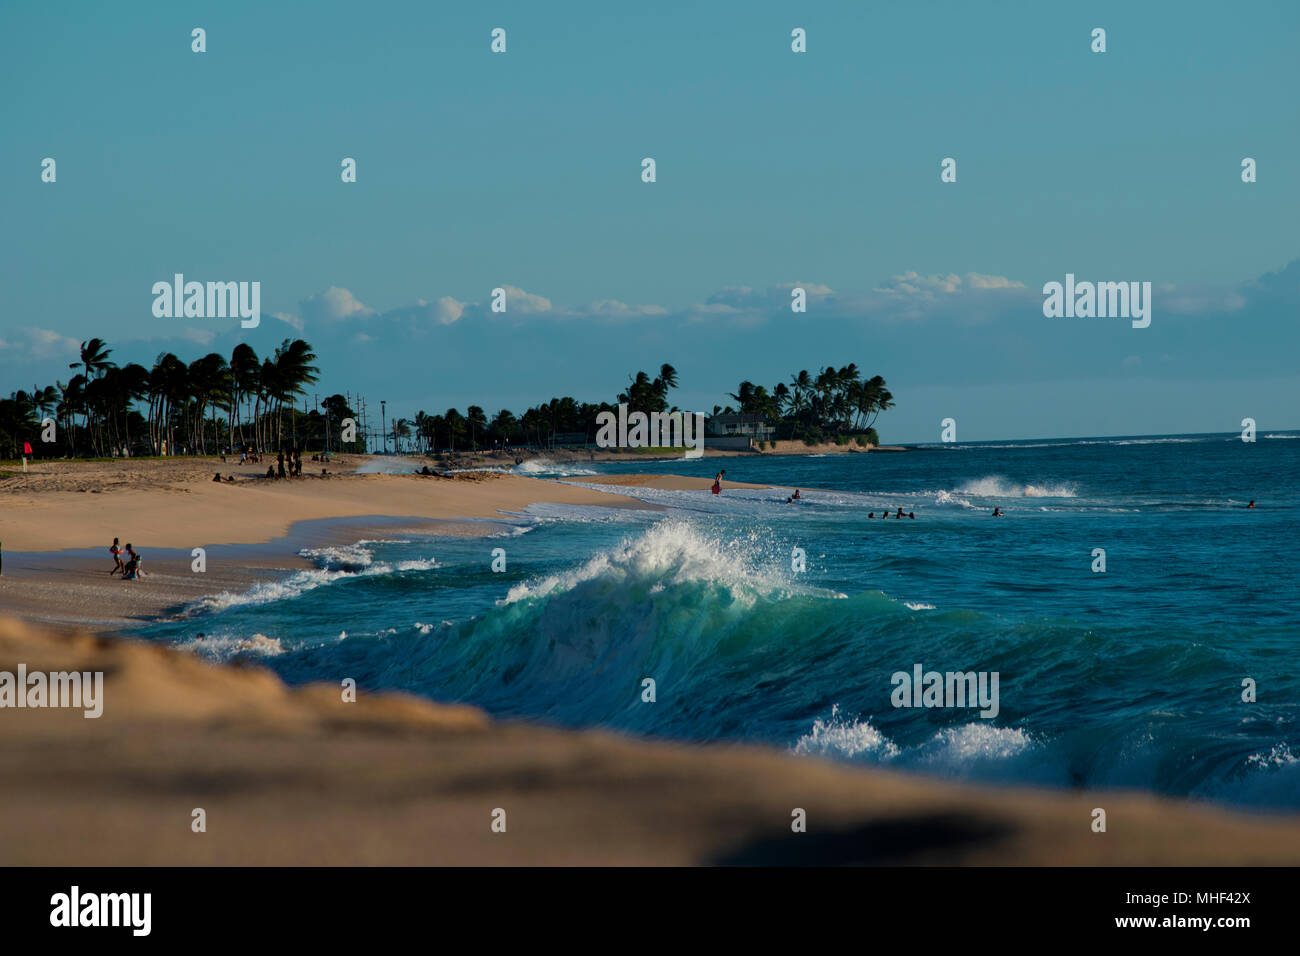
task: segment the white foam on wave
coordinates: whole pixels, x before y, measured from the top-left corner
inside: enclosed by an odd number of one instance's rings
[[[1072,498],[1076,497],[1076,487],[1069,483],[1037,485],[1031,484],[1022,485],[1010,482],[1001,476],[987,476],[966,482],[958,489],[958,493],[980,497],[999,498],[1031,497]]]
[[[225,592],[206,596],[188,606],[183,613],[187,615],[220,612],[234,607],[262,605],[292,599],[312,590],[343,580],[405,572],[431,570],[440,566],[434,558],[420,558],[395,561],[375,561],[373,554],[364,544],[379,542],[369,541],[347,546],[335,546],[300,550],[300,554],[319,565],[316,569],[298,571],[282,579],[257,583],[243,593]]]
[[[999,761],[1018,756],[1032,747],[1035,741],[1021,728],[1001,727],[982,720],[962,725],[944,728],[917,750],[916,755],[918,762],[933,768],[957,770],[964,769],[974,762],[990,760]]]
[[[1256,753],[1247,758],[1246,763],[1252,766],[1263,768],[1275,768],[1300,765],[1300,759],[1295,756],[1287,743],[1283,742],[1274,746],[1268,754]]]
[[[526,460],[515,467],[511,472],[520,476],[534,477],[550,477],[583,476],[596,475],[600,473],[588,468],[584,468],[568,463],[559,463],[543,458]]]
[[[902,749],[864,718],[846,718],[834,704],[829,719],[815,718],[811,729],[796,741],[793,752],[911,766],[931,772],[947,773],[966,772],[976,764],[986,762],[998,763],[1015,758],[1034,748],[1035,740],[1020,728],[997,726],[982,720],[962,725],[944,728],[919,746]]]
[[[892,759],[900,753],[899,749],[866,720],[846,720],[840,716],[838,705],[833,705],[830,718],[826,720],[815,719],[811,730],[800,738],[793,748],[794,753],[852,758],[864,755],[870,755],[885,760]]]
[[[373,564],[373,552],[365,546],[367,542],[358,542],[352,545],[305,548],[299,551],[299,555],[313,561],[321,570],[360,570]]]
[[[935,605],[921,602],[903,602],[905,606],[912,610],[931,610],[936,609]]]
[[[618,584],[642,581],[665,585],[704,581],[728,586],[736,600],[748,601],[757,593],[816,595],[843,598],[844,594],[793,584],[774,553],[769,559],[763,552],[767,536],[754,532],[732,538],[711,532],[682,519],[664,519],[634,538],[625,539],[619,546],[596,555],[576,568],[512,586],[503,603],[507,604],[572,589],[585,582],[602,579]],[[790,558],[783,554],[787,569]]]
[[[969,501],[963,498],[958,497],[947,490],[941,490],[935,496],[936,505],[942,505],[949,504],[972,509],[977,507]]]
[[[239,657],[271,657],[285,653],[279,638],[270,638],[261,633],[255,633],[249,637],[230,635],[202,635],[181,642],[175,646],[208,660],[223,662]]]

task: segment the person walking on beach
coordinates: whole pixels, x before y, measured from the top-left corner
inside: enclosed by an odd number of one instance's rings
[[[122,549],[119,544],[120,539],[115,537],[113,543],[109,548],[114,560],[114,567],[109,571],[110,576],[115,573],[120,572],[125,573],[125,567],[121,558]]]

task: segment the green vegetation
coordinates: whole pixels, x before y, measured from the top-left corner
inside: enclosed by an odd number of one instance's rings
[[[806,369],[793,375],[789,383],[777,383],[769,393],[767,387],[747,381],[740,382],[737,392],[728,394],[737,404],[723,408],[715,406],[713,414],[748,413],[761,415],[768,424],[775,426],[777,438],[802,439],[810,445],[863,434],[874,435],[874,423],[882,412],[894,406],[893,397],[881,375],[864,380],[854,362],[837,369],[832,366],[824,368],[813,378]]]
[[[368,443],[362,421],[343,394],[329,395],[310,411],[296,404],[319,377],[314,350],[304,339],[284,340],[272,355],[260,359],[249,344],[237,344],[228,359],[214,352],[186,364],[171,352],[160,354],[149,369],[133,363],[118,368],[105,341],[94,337],[83,344],[69,382],[14,392],[0,403],[0,458],[18,458],[26,441],[40,454],[109,459],[128,452],[133,458],[174,454],[214,454],[246,446],[268,452],[280,448],[325,449],[328,429],[330,451],[365,452]],[[422,410],[412,419],[394,417],[383,424],[394,450],[427,454],[523,445],[588,444],[594,441],[597,415],[626,403],[630,413],[680,411],[668,401],[679,380],[673,365],[662,364],[656,374],[638,370],[613,402],[588,403],[560,396],[516,414],[505,408],[490,417],[480,405],[430,415]],[[863,381],[855,365],[824,368],[814,377],[804,370],[769,390],[745,380],[731,396],[737,406],[714,407],[713,414],[740,412],[760,415],[775,430],[774,439],[801,440],[807,444],[877,441],[873,425],[880,413],[893,406],[893,398],[880,375]],[[342,420],[357,421],[356,442],[340,443]],[[40,442],[43,418],[56,422],[54,446]],[[639,448],[637,455],[675,454],[677,448]]]
[[[285,339],[272,355],[260,360],[248,344],[236,345],[229,360],[214,352],[186,364],[172,353],[161,353],[149,370],[136,363],[120,367],[109,359],[113,351],[102,339],[93,338],[81,344],[80,359],[68,366],[77,373],[67,381],[15,392],[0,401],[0,456],[19,457],[24,441],[43,451],[51,447],[41,440],[43,418],[55,422],[55,454],[106,459],[125,451],[135,456],[159,456],[165,451],[208,454],[243,445],[266,449],[313,442],[323,449],[327,417],[336,434],[340,420],[354,415],[343,395],[328,396],[319,409],[300,415],[294,401],[317,379],[316,357],[307,341]],[[365,446],[358,441],[343,450],[362,451]],[[144,415],[135,405],[143,403]]]

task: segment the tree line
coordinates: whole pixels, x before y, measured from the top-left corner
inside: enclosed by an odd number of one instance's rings
[[[315,354],[307,341],[286,339],[269,355],[259,359],[252,346],[240,343],[228,358],[214,351],[187,364],[171,352],[161,353],[149,369],[135,362],[120,366],[111,359],[113,350],[99,337],[81,343],[79,359],[68,367],[75,372],[68,381],[16,391],[0,401],[0,457],[17,458],[26,442],[41,453],[101,457],[125,454],[206,453],[243,446],[266,450],[324,437],[325,423],[331,414],[335,423],[353,415],[343,395],[327,396],[321,411],[300,415],[295,402],[318,377]],[[47,421],[54,422],[55,445],[38,441]]]
[[[27,441],[36,447],[42,421],[53,419],[57,426],[54,454],[84,456],[196,453],[206,454],[248,446],[264,451],[288,447],[325,448],[327,430],[330,450],[367,451],[367,436],[359,425],[353,443],[342,445],[340,428],[344,419],[360,420],[343,394],[329,395],[315,408],[301,412],[297,402],[319,378],[315,352],[304,339],[287,339],[260,360],[253,348],[241,342],[228,357],[212,352],[187,364],[171,352],[161,353],[150,368],[134,363],[119,366],[110,359],[113,351],[101,338],[84,341],[68,381],[16,391],[0,401],[0,458],[16,458]],[[505,408],[490,417],[479,404],[431,415],[422,410],[412,419],[398,417],[384,423],[383,448],[424,454],[522,445],[585,444],[594,440],[596,416],[621,404],[645,413],[682,410],[670,403],[670,393],[679,383],[675,367],[663,363],[656,374],[638,370],[612,402],[587,403],[570,396],[552,398],[517,414]],[[852,362],[840,368],[824,367],[815,376],[804,370],[770,388],[744,380],[730,397],[735,405],[713,406],[713,416],[737,412],[759,415],[781,438],[827,441],[860,434],[875,442],[874,424],[880,413],[893,406],[893,398],[880,375],[865,380]]]

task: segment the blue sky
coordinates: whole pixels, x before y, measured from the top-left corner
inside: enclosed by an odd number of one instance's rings
[[[260,353],[297,334],[317,346],[328,391],[357,390],[405,415],[471,404],[518,409],[556,395],[611,400],[633,371],[671,361],[681,374],[678,405],[709,410],[744,378],[770,385],[801,369],[852,361],[887,380],[900,405],[879,422],[885,441],[936,441],[942,417],[957,417],[961,439],[1232,430],[1248,415],[1264,430],[1299,427],[1300,187],[1300,4],[841,3],[273,4],[5,5],[0,27],[0,393],[64,377],[78,339],[106,337],[119,361],[149,362],[164,349],[188,359],[248,339]],[[179,272],[194,280],[260,280],[264,321],[246,332],[233,320],[154,318],[150,286]],[[1041,286],[1070,272],[1080,279],[1151,281],[1156,290],[1150,329],[1119,320],[1043,318]],[[789,312],[789,285],[813,291],[806,316]],[[505,316],[484,308],[496,286],[511,288]],[[491,28],[507,29],[508,53],[489,53]],[[342,157],[357,158],[358,183],[339,182]],[[958,182],[938,181],[943,157],[958,159]],[[808,30],[808,53],[789,51],[794,26]],[[1107,29],[1107,53],[1089,51],[1092,27]],[[207,53],[190,52],[192,27],[207,29]],[[1241,183],[1240,160],[1258,161],[1258,183]],[[40,160],[56,158],[58,182],[40,182]],[[656,158],[658,182],[640,182],[642,157]]]

